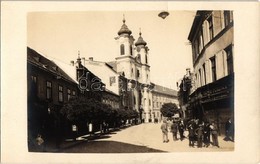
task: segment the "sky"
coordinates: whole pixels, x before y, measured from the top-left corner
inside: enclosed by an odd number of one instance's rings
[[[123,15],[125,15],[126,23],[136,41],[139,36],[139,32],[141,27],[142,36],[150,50],[148,59],[150,64],[150,76],[152,82],[173,89],[177,89],[176,82],[182,78],[186,72],[186,68],[192,68],[192,64],[191,47],[187,39],[191,28],[195,13],[194,11],[169,11],[170,15],[164,19],[157,16],[160,11],[88,11],[84,12],[32,12],[27,14],[27,46],[46,56],[49,56],[68,64],[72,60],[76,59],[80,50],[80,56],[86,58],[93,57],[94,60],[107,62],[114,61],[118,54],[118,46],[114,38],[118,36],[118,32],[122,25]]]

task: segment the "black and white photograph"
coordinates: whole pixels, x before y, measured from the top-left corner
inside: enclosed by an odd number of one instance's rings
[[[16,94],[15,98],[5,104],[23,104],[15,108],[20,112],[11,114],[6,112],[14,109],[3,110],[1,115],[13,118],[10,124],[4,124],[8,131],[3,131],[4,136],[11,135],[15,138],[14,143],[3,139],[2,146],[15,148],[15,143],[20,141],[22,152],[26,154],[25,163],[32,163],[36,157],[37,162],[65,163],[90,162],[99,163],[103,157],[103,163],[110,163],[114,160],[118,162],[127,157],[125,162],[132,163],[148,162],[152,163],[183,162],[188,160],[195,163],[201,161],[205,163],[207,157],[206,153],[210,155],[208,161],[226,159],[233,161],[246,161],[246,156],[235,158],[241,150],[246,151],[242,146],[249,147],[257,140],[249,133],[258,133],[259,129],[254,132],[253,127],[260,127],[255,124],[259,112],[249,111],[256,107],[254,95],[257,89],[252,89],[253,85],[258,85],[255,75],[259,75],[259,68],[249,73],[244,72],[255,69],[248,67],[256,67],[257,61],[249,57],[238,38],[250,39],[251,35],[247,35],[241,31],[241,15],[239,5],[227,4],[228,7],[221,7],[220,3],[206,5],[202,5],[198,2],[192,7],[184,7],[176,2],[138,2],[133,3],[83,2],[69,2],[59,6],[60,2],[25,3],[25,12],[23,11],[23,22],[21,26],[11,21],[9,32],[18,34],[19,26],[24,32],[21,38],[17,38],[15,42],[24,41],[21,46],[13,46],[13,50],[23,49],[20,56],[9,55],[9,68],[13,72],[16,62],[21,63],[18,71],[24,71],[12,77],[4,73],[4,78],[8,77],[19,83],[12,86],[12,94]],[[3,17],[7,21],[7,15],[14,15],[18,13],[13,11],[14,2],[4,6],[5,10]],[[11,149],[3,156],[6,161],[17,161],[10,158],[12,153]],[[10,45],[3,52],[12,52]],[[256,62],[251,65],[245,59]],[[3,65],[6,69],[7,63],[2,60]],[[1,93],[11,94],[4,89]],[[255,161],[259,158],[255,157],[250,160]],[[3,34],[3,38],[7,38],[7,34]],[[7,86],[7,82],[3,82],[3,86]],[[7,23],[1,27],[7,28]],[[249,27],[255,29],[258,25]],[[54,160],[50,162],[47,156]],[[252,49],[253,54],[257,49]],[[252,151],[256,149],[251,146]]]
[[[61,12],[55,13],[37,12],[28,13],[27,22],[28,45],[27,50],[28,106],[28,151],[80,153],[132,153],[155,152],[190,151],[233,151],[235,139],[234,130],[234,71],[233,67],[234,49],[233,33],[234,27],[233,11],[225,10],[170,11],[105,12]]]

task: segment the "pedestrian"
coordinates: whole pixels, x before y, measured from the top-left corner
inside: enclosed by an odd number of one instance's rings
[[[177,122],[173,121],[172,125],[171,126],[171,131],[173,135],[173,141],[179,140],[177,138],[178,126]]]
[[[226,135],[224,139],[224,140],[228,141],[232,141],[233,137],[231,140],[231,135],[232,131],[231,133],[232,127],[231,128],[232,125],[231,118],[229,118],[225,124],[225,135]]]
[[[91,137],[93,134],[93,126],[91,121],[88,126],[89,134]]]
[[[173,122],[171,118],[167,118],[166,122],[167,124],[168,131],[171,131],[171,129]]]
[[[163,120],[163,122],[161,126],[161,128],[163,136],[163,143],[165,143],[169,142],[168,137],[168,132],[167,121],[165,120]]]
[[[36,144],[39,151],[42,152],[43,152],[45,148],[44,143],[44,141],[41,135],[39,134],[38,134],[35,140],[36,140]]]
[[[188,127],[188,129],[189,135],[188,133],[189,141],[189,145],[190,147],[194,147],[194,137],[195,133],[194,135],[194,129],[192,124],[191,123]]]
[[[77,135],[78,131],[77,126],[76,125],[72,125],[72,126],[73,140],[76,141],[77,137],[78,133]]]
[[[197,143],[198,148],[202,148],[202,144],[203,134],[203,126],[201,123],[199,126],[195,131],[195,133],[197,137],[197,142],[198,144]]]
[[[209,122],[205,122],[203,133],[203,138],[204,146],[207,147],[209,146],[210,142],[210,123]]]
[[[216,124],[213,122],[210,126],[212,137],[213,142],[213,146],[219,147],[218,138],[218,132]]]
[[[184,129],[185,129],[184,125],[183,120],[181,120],[178,126],[178,128],[180,136],[180,137],[181,142],[184,138]]]

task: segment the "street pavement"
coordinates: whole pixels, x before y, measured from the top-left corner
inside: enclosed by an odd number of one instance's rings
[[[219,136],[218,140],[220,148],[214,147],[212,146],[200,148],[194,147],[189,147],[187,137],[182,141],[178,140],[173,142],[172,133],[169,132],[169,143],[163,143],[162,138],[162,133],[160,129],[161,124],[147,123],[146,124],[142,124],[128,127],[120,130],[111,132],[111,133],[91,138],[88,136],[84,136],[80,137],[77,141],[67,141],[62,144],[58,152],[77,153],[137,153],[160,152],[195,152],[234,151],[234,142],[228,141],[224,141],[223,138],[225,136]],[[187,136],[187,131],[185,131],[185,136]]]

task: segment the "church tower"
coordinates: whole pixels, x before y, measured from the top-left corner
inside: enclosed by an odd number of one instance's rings
[[[141,89],[142,91],[142,98],[141,102],[143,109],[144,110],[142,114],[145,122],[149,122],[150,118],[153,122],[153,116],[151,112],[152,112],[150,107],[152,102],[152,97],[150,89],[150,68],[148,60],[148,54],[149,48],[148,50],[147,44],[144,40],[142,36],[141,30],[140,28],[139,37],[135,44],[136,48],[136,55],[139,59],[140,57],[141,67],[141,78],[139,81],[142,85]]]
[[[129,94],[130,99],[129,103],[132,109],[141,112],[143,122],[149,122],[149,120],[153,120],[152,112],[150,107],[152,103],[151,92],[149,89],[151,88],[150,77],[150,68],[148,58],[148,50],[147,43],[143,40],[141,31],[140,31],[138,40],[134,43],[135,39],[133,38],[131,30],[127,27],[125,18],[123,18],[123,24],[118,32],[118,36],[114,39],[117,41],[117,45],[116,67],[116,71],[121,74],[123,73],[128,80]]]
[[[114,39],[117,41],[118,47],[118,53],[116,58],[117,68],[117,72],[119,72],[124,73],[126,78],[131,79],[133,79],[134,75],[133,76],[132,64],[131,64],[134,59],[133,54],[133,48],[134,38],[133,38],[131,30],[130,31],[125,23],[126,21],[124,17],[123,19],[123,24],[118,32],[118,36]]]
[[[146,84],[150,84],[150,67],[148,61],[148,53],[149,49],[146,45],[148,44],[143,40],[141,31],[140,29],[139,36],[139,37],[135,44],[136,48],[136,53],[139,58],[140,56],[141,68],[141,77],[142,77],[140,81],[141,83]]]

